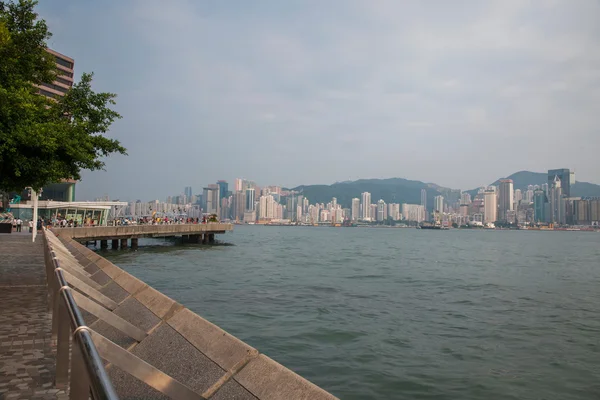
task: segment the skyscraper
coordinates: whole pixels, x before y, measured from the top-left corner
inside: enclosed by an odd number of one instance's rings
[[[209,184],[207,187],[203,188],[203,203],[204,201],[203,207],[205,213],[215,214],[220,215],[220,203],[219,186],[215,184]]]
[[[499,186],[499,208],[498,219],[501,221],[507,221],[507,211],[512,211],[514,206],[514,198],[513,181],[510,179],[501,179]]]
[[[352,199],[351,210],[351,215],[352,221],[356,221],[360,219],[360,199],[358,198],[354,198]]]
[[[217,180],[217,185],[219,186],[220,198],[221,199],[228,196],[228,184],[227,182],[223,180],[219,180],[218,182]]]
[[[184,193],[188,200],[190,200],[191,199],[193,194],[192,193],[192,187],[190,186],[186,186],[184,189]]]
[[[421,189],[421,204],[423,207],[425,211],[426,219],[427,221],[427,192],[425,188]]]
[[[362,199],[362,206],[363,212],[362,219],[365,220],[371,220],[371,193],[367,192],[363,192],[361,195]]]
[[[566,220],[565,209],[565,201],[563,197],[562,183],[557,174],[553,180],[551,187],[550,185],[549,196],[550,209],[549,222],[557,224],[564,224]]]
[[[534,207],[534,221],[539,223],[540,222],[545,222],[546,220],[545,210],[547,201],[546,192],[540,189],[534,191],[533,199]]]
[[[248,187],[250,188],[247,188],[245,194],[246,192],[246,206],[245,210],[246,212],[250,212],[255,211],[255,190],[256,189]]]
[[[516,189],[514,192],[514,200],[515,208],[518,207],[518,206],[523,199],[523,194],[521,190],[520,189]]]
[[[571,175],[574,179],[574,172],[572,176],[569,169],[564,168],[558,169],[548,170],[547,179],[547,187],[549,190],[552,186],[555,177],[558,177],[561,183],[561,187],[562,193],[567,197],[571,197],[571,190],[570,192],[571,184],[575,183],[571,181]]]
[[[233,218],[238,221],[242,221],[244,219],[244,215],[246,204],[246,195],[245,191],[235,191],[237,192],[233,195],[234,199],[234,203]]]
[[[496,191],[488,189],[484,193],[484,223],[494,223],[497,219],[497,204]]]
[[[472,201],[471,196],[469,193],[465,192],[461,194],[461,202],[459,202],[463,205],[467,205],[471,204]]]
[[[434,211],[435,211],[441,214],[444,210],[444,197],[440,195],[434,197]]]
[[[243,187],[244,187],[243,183],[243,179],[239,178],[236,178],[234,182],[234,188],[235,192],[243,191]]]
[[[387,215],[386,204],[384,200],[380,199],[377,203],[377,213],[376,217],[377,221],[383,221],[385,220]]]

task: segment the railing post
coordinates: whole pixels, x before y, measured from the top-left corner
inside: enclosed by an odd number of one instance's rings
[[[56,359],[56,375],[55,386],[58,388],[66,388],[68,383],[69,363],[69,352],[71,332],[70,319],[64,302],[57,299],[58,307],[58,335]]]
[[[73,337],[73,341],[71,363],[71,367],[70,388],[69,399],[75,400],[84,399],[88,399],[90,396],[90,380],[81,349],[80,336],[81,331],[76,331]]]

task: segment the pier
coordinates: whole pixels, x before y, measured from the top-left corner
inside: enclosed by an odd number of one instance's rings
[[[229,231],[233,231],[233,224],[221,223],[206,223],[204,224],[156,224],[105,226],[82,227],[70,228],[59,228],[55,231],[63,238],[69,238],[79,242],[100,241],[101,248],[108,248],[110,243],[112,248],[125,248],[129,246],[133,248],[138,247],[138,238],[158,238],[181,237],[186,241],[192,243],[202,243],[206,244],[215,242],[215,235],[224,234]]]
[[[8,292],[13,300],[0,311],[2,326],[2,340],[0,394],[6,398],[77,399],[85,398],[114,400],[119,399],[239,399],[244,400],[293,399],[336,400],[334,396],[313,384],[105,259],[79,242],[88,239],[87,233],[99,232],[94,238],[120,234],[119,241],[129,235],[143,237],[207,234],[227,231],[226,224],[200,225],[165,225],[163,230],[151,230],[154,226],[88,228],[45,230],[37,243],[31,243],[29,235],[5,235],[3,243],[9,257],[0,264],[0,277],[6,277],[3,287],[15,286]]]

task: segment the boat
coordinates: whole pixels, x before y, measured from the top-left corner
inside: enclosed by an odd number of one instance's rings
[[[447,226],[439,225],[440,224],[426,225],[425,224],[420,226],[420,229],[424,229],[439,230],[449,230],[449,228]]]

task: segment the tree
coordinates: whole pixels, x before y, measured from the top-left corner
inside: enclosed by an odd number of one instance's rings
[[[103,158],[114,153],[126,154],[126,149],[116,140],[105,137],[112,123],[121,116],[109,107],[115,104],[115,93],[95,93],[91,87],[93,74],[84,73],[80,81],[61,98],[53,99],[37,94],[36,84],[53,81],[56,74],[54,59],[46,50],[46,41],[51,35],[43,19],[39,19],[34,11],[37,1],[29,0],[20,0],[16,2],[0,2],[0,191],[18,191],[28,186],[38,189],[47,184],[65,179],[81,180],[81,169],[95,170],[103,169],[105,165]]]

